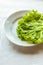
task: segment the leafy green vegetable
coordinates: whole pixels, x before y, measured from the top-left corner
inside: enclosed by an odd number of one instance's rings
[[[43,14],[40,13],[36,10],[32,10],[28,12],[18,21],[18,25],[16,30],[19,38],[22,40],[26,41],[31,43],[31,42],[35,44],[43,43]]]

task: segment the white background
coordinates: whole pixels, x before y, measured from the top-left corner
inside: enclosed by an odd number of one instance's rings
[[[8,16],[14,12],[18,11],[19,10],[23,10],[28,9],[28,10],[32,9],[36,9],[40,11],[43,11],[43,0],[0,0],[0,65],[43,65],[43,44],[41,45],[36,46],[34,47],[30,47],[26,48],[17,46],[12,43],[6,38],[5,33],[3,27],[4,23]]]

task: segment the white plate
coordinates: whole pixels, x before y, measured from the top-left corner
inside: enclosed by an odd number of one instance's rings
[[[16,29],[19,18],[23,16],[27,11],[28,10],[24,10],[16,12],[9,16],[7,20],[6,20],[4,25],[5,33],[8,39],[13,43],[20,46],[27,46],[25,47],[29,46],[33,46],[37,44],[31,44],[26,42],[19,39],[16,32]]]

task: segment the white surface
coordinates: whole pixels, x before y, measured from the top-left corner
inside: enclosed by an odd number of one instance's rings
[[[33,2],[30,2],[27,0],[22,1],[24,0],[19,1],[21,0],[15,0],[17,1],[13,0],[0,0],[0,65],[43,65],[43,44],[41,45],[39,45],[35,47],[29,47],[27,48],[19,47],[13,44],[9,41],[8,40],[5,35],[3,28],[4,21],[5,21],[8,16],[12,13],[17,10],[28,9],[37,9],[41,11],[43,11],[43,1],[36,2],[38,1],[35,0],[34,2],[31,0]]]

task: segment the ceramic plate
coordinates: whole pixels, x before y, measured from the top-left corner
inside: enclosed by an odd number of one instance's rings
[[[33,46],[37,44],[31,44],[21,40],[22,39],[19,39],[16,32],[16,28],[18,24],[18,20],[27,12],[27,10],[24,10],[16,12],[9,16],[5,22],[4,27],[5,33],[8,39],[13,43],[20,46],[27,46],[25,47],[29,46]]]

